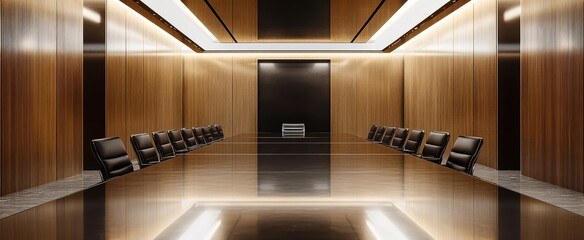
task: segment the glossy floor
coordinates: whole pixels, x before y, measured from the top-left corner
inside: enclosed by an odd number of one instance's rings
[[[584,217],[494,185],[490,183],[352,136],[322,134],[300,139],[284,139],[278,136],[254,135],[238,136],[93,187],[89,189],[0,220],[0,239],[181,239],[278,239],[396,239],[402,237],[412,239],[584,239]]]

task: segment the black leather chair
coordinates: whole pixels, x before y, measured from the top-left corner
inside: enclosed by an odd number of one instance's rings
[[[141,168],[149,166],[160,162],[157,152],[153,144],[149,135],[145,133],[140,134],[135,134],[130,136],[131,143],[136,154],[138,159],[139,164]]]
[[[186,145],[184,139],[183,141],[182,135],[180,130],[169,130],[168,133],[169,138],[173,147],[175,151],[175,153],[180,154],[188,152],[189,150]]]
[[[98,163],[103,181],[116,177],[121,176],[125,174],[133,172],[133,165],[129,157],[122,141],[119,137],[113,137],[109,138],[98,139],[92,140],[91,145],[93,153]]]
[[[374,123],[370,129],[367,139],[368,140],[373,141],[373,140],[375,136],[376,130],[377,132],[378,126],[376,125]]]
[[[409,135],[406,142],[404,147],[403,152],[411,154],[417,154],[420,145],[424,137],[425,133],[423,130],[412,130]]]
[[[219,133],[221,139],[224,139],[225,138],[223,130],[221,125],[219,124],[217,124],[215,125]]]
[[[168,132],[160,131],[158,132],[154,132],[152,133],[154,141],[154,143],[160,155],[160,160],[162,161],[176,156],[176,154],[169,137],[167,133]]]
[[[202,130],[204,138],[207,144],[213,143],[214,141],[212,135],[211,129],[210,126],[206,126],[202,127]]]
[[[381,142],[386,131],[386,127],[384,126],[379,126],[374,136],[374,137],[373,141],[376,142]]]
[[[387,127],[386,132],[381,142],[380,143],[386,146],[390,146],[392,140],[395,132],[396,131],[396,127]]]
[[[449,132],[436,132],[432,131],[434,132],[430,132],[428,136],[420,157],[426,160],[439,164],[441,164],[443,155],[448,144],[450,136]]]
[[[402,150],[405,143],[406,137],[408,136],[409,130],[408,128],[398,128],[394,136],[390,146],[393,148],[400,150]]]
[[[195,127],[193,128],[192,128],[194,135],[198,145],[206,145],[207,143],[203,132],[203,128],[201,127]]]
[[[218,141],[222,138],[221,137],[217,128],[215,124],[211,124],[213,125],[209,125],[209,126],[211,130],[212,137],[214,141]]]
[[[187,149],[192,150],[196,149],[197,147],[197,142],[195,138],[195,136],[192,129],[188,128],[182,128],[181,131],[181,133],[187,147]]]
[[[471,175],[473,174],[475,164],[481,149],[483,143],[483,139],[479,137],[465,136],[459,136],[454,144],[447,161],[446,166],[452,169],[464,172]]]

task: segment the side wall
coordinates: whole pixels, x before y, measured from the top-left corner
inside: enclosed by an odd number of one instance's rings
[[[1,64],[0,68],[1,86],[0,116],[1,120],[0,175],[1,188],[0,196],[78,174],[82,172],[82,104],[82,61],[83,47],[82,14],[83,0],[30,0],[26,1],[14,0],[1,0],[0,5]]]
[[[485,141],[478,163],[497,169],[498,155],[497,144],[498,140],[497,77],[497,0],[476,0],[466,4],[454,13],[439,22],[404,45],[401,49],[404,53],[404,75],[405,92],[404,105],[405,126],[414,129],[422,129],[428,131],[446,131],[451,133],[450,147],[459,135],[472,135],[484,137]]]
[[[127,149],[131,156],[135,156],[129,140],[130,135],[140,133],[150,133],[163,130],[178,129],[182,128],[182,92],[183,58],[182,54],[183,44],[179,42],[144,18],[118,1],[108,0],[107,4],[106,75],[106,136],[118,136],[123,139]]]
[[[584,25],[584,0],[559,0],[555,1],[535,0],[522,0],[521,75],[521,174],[584,193],[584,134],[583,129],[584,119],[583,115],[584,105],[583,73]]]

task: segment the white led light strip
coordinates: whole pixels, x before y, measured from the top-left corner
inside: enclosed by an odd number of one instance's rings
[[[153,10],[206,51],[278,51],[346,51],[363,52],[380,51],[398,39],[425,19],[450,1],[451,0],[408,0],[374,35],[368,42],[364,43],[220,43],[215,37],[187,7],[179,0],[142,0],[143,3]]]

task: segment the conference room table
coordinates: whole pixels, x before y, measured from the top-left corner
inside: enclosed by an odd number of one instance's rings
[[[104,182],[87,189],[0,220],[0,239],[336,239],[584,239],[584,217],[557,207],[470,176],[349,134],[314,133],[301,137],[285,138],[278,134],[255,133],[237,135],[121,177]]]

